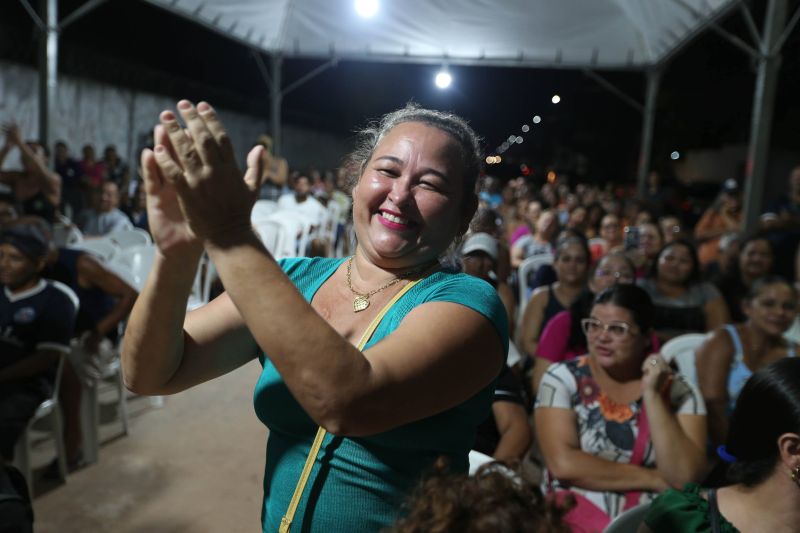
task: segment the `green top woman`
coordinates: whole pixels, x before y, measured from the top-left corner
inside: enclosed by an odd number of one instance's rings
[[[474,188],[480,163],[477,137],[460,117],[410,106],[390,114],[367,132],[349,164],[357,180],[353,189],[353,218],[358,244],[352,261],[277,263],[259,241],[250,224],[250,212],[260,187],[262,146],[253,148],[243,180],[228,136],[210,105],[180,101],[177,107],[189,134],[171,111],[162,111],[155,133],[156,147],[142,155],[150,224],[158,250],[151,273],[129,319],[123,356],[125,380],[130,389],[143,394],[172,394],[224,374],[260,356],[265,369],[256,394],[256,410],[266,423],[277,412],[275,429],[271,424],[265,483],[264,531],[273,531],[286,507],[318,424],[334,436],[324,443],[292,531],[377,531],[393,522],[401,494],[439,454],[449,455],[464,469],[473,429],[488,413],[492,384],[505,357],[508,318],[490,285],[437,272],[420,282],[400,300],[376,333],[380,340],[359,351],[354,345],[377,314],[404,286],[434,269],[438,258],[467,227],[477,204]],[[202,308],[185,313],[195,266],[204,249],[215,264],[227,292]],[[439,416],[445,416],[459,442],[442,442]],[[296,414],[287,422],[285,412]]]
[[[729,464],[727,477],[730,484],[714,491],[702,491],[695,485],[688,485],[683,491],[669,490],[654,501],[639,532],[644,533],[766,532],[775,533],[795,533],[800,530],[800,358],[785,358],[768,365],[754,373],[742,390],[731,418],[726,444],[720,448],[720,456]]]

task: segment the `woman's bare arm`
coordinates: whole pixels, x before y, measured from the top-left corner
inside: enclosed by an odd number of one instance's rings
[[[729,334],[724,329],[719,329],[705,342],[696,351],[695,361],[700,391],[706,404],[708,421],[708,431],[711,442],[716,445],[723,443],[727,435],[728,422],[727,413],[727,405],[729,401],[727,389],[727,380],[733,358],[734,347]]]
[[[597,457],[581,450],[576,424],[576,414],[570,409],[551,407],[537,407],[535,413],[535,427],[541,451],[548,469],[554,478],[571,485],[589,490],[622,492],[635,490],[654,491],[658,492],[668,488],[668,484],[655,469],[623,463],[618,463]]]

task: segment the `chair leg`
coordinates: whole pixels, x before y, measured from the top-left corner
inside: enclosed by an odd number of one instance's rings
[[[122,370],[120,368],[117,373],[117,381],[119,400],[118,409],[123,428],[123,435],[129,435],[129,420],[127,403],[126,390],[123,380]]]
[[[99,442],[99,420],[98,387],[96,383],[91,386],[82,385],[81,412],[81,427],[82,435],[84,460],[88,463],[94,463],[98,460]]]
[[[60,479],[66,482],[67,470],[67,455],[63,435],[63,424],[61,411],[59,405],[56,405],[50,415],[54,434],[55,445],[57,454],[57,461]]]
[[[14,465],[18,468],[25,478],[28,487],[29,495],[33,500],[33,479],[30,458],[30,424],[29,427],[23,432],[15,446],[14,459]]]

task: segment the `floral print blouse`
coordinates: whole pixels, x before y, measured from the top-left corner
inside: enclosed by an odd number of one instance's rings
[[[576,415],[576,425],[582,451],[600,458],[620,463],[629,463],[638,433],[638,418],[642,405],[642,400],[627,404],[617,404],[602,391],[593,377],[589,363],[588,355],[568,361],[551,365],[541,381],[536,402],[536,408],[560,408],[573,410]],[[586,498],[612,518],[621,512],[625,504],[625,493],[591,491],[565,485],[545,473],[543,490],[569,490]],[[705,406],[700,392],[682,376],[678,375],[673,381],[670,391],[670,403],[677,414],[706,415]],[[655,468],[656,459],[652,443],[648,441],[642,466]],[[655,495],[643,492],[639,503],[649,502]]]

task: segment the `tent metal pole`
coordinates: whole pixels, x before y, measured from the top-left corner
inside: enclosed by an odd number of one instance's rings
[[[270,92],[271,96],[270,100],[271,108],[270,118],[271,122],[271,132],[273,139],[273,152],[276,156],[280,156],[282,147],[281,145],[282,139],[281,117],[282,97],[281,85],[282,65],[282,57],[278,53],[271,56]]]
[[[90,12],[107,1],[108,0],[90,0],[68,15],[61,22],[59,29],[62,30],[64,29]]]
[[[757,74],[751,123],[750,142],[748,152],[747,169],[744,192],[744,217],[745,231],[756,229],[763,204],[766,174],[769,152],[772,121],[781,59],[779,49],[775,50],[785,26],[787,11],[787,0],[770,0],[767,8]]]
[[[329,68],[337,66],[338,59],[334,58],[317,67],[300,78],[285,87],[282,91],[282,96],[285,96],[289,93],[320,74]]]
[[[651,164],[652,148],[656,115],[656,107],[662,71],[660,68],[654,68],[646,71],[647,81],[645,106],[643,116],[643,127],[637,178],[637,197],[641,199],[645,197],[647,186],[647,178]]]
[[[583,73],[604,88],[616,96],[640,113],[644,113],[644,106],[621,90],[606,79],[591,69],[583,69]]]
[[[47,148],[52,140],[52,125],[51,120],[54,114],[58,88],[57,66],[58,60],[58,0],[41,0],[40,5],[45,27],[40,35],[39,56],[39,140]]]

